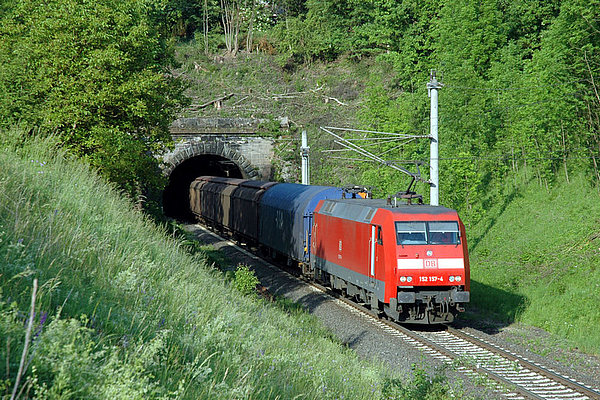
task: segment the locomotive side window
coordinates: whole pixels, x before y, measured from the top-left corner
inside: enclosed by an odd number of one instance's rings
[[[425,222],[396,222],[397,240],[397,244],[404,245],[427,244],[427,235],[426,226]]]
[[[444,244],[453,245],[460,244],[459,230],[457,222],[452,221],[452,222],[428,222],[429,234],[429,244]]]

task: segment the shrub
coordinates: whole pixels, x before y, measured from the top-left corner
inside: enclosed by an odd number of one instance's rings
[[[234,285],[235,288],[245,295],[249,295],[255,292],[256,288],[256,285],[260,283],[254,272],[247,265],[239,264],[235,272]]]

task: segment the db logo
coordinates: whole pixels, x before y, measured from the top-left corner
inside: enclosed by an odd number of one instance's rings
[[[427,268],[437,268],[437,260],[435,259],[430,259],[428,260],[424,260],[424,267]]]

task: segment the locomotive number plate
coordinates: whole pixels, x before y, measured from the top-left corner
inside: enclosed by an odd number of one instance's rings
[[[445,279],[441,276],[423,276],[419,277],[419,279],[420,282],[443,282],[444,280]]]

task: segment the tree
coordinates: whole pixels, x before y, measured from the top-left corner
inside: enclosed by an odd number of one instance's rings
[[[238,38],[241,24],[241,17],[239,0],[220,0],[222,15],[221,13],[226,48],[229,55],[235,56],[239,49],[239,42]]]
[[[173,52],[161,28],[165,9],[160,1],[116,0],[30,0],[16,3],[0,20],[0,112],[2,125],[20,124],[38,128],[44,134],[54,133],[59,135],[63,145],[79,157],[86,159],[105,176],[134,196],[139,195],[143,186],[160,187],[160,174],[156,174],[158,162],[154,155],[161,152],[171,141],[168,127],[184,98],[182,83],[169,74],[168,67],[173,61]]]

